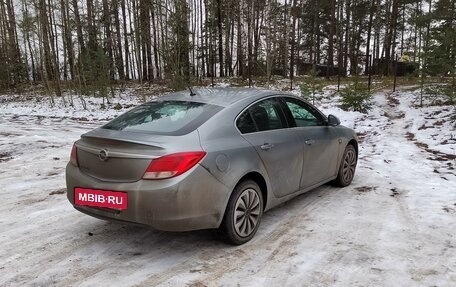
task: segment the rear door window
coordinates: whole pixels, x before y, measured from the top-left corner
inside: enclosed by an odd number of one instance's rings
[[[254,123],[250,113],[248,110],[246,111],[240,115],[236,123],[237,126],[240,132],[243,134],[255,132],[257,131],[256,128],[255,123]]]
[[[257,131],[263,131],[286,128],[287,124],[283,113],[279,103],[276,98],[270,98],[265,100],[264,100],[257,103],[252,106],[239,117],[236,124],[241,133],[249,133]]]
[[[194,130],[222,109],[222,107],[203,103],[184,101],[157,101],[141,105],[116,118],[102,127],[107,129],[138,132],[142,132],[163,135],[184,135]]]

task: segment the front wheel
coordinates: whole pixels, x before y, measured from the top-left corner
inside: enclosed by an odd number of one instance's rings
[[[344,187],[350,185],[352,181],[354,176],[357,163],[357,156],[356,151],[353,145],[349,144],[345,149],[343,156],[342,161],[340,165],[337,177],[334,181],[334,183],[338,186]]]
[[[251,240],[257,231],[263,214],[263,199],[261,191],[257,183],[251,180],[246,180],[237,185],[231,196],[221,225],[218,231],[227,242],[236,245],[241,245]]]

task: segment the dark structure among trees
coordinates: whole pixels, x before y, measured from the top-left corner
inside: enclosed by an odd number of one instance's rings
[[[419,69],[419,64],[414,62],[404,62],[393,60],[387,61],[383,59],[374,59],[372,66],[372,75],[387,75],[391,72],[389,70],[391,66],[393,70],[393,75],[401,77],[409,75],[412,75],[417,73]]]
[[[335,66],[331,66],[324,64],[317,64],[306,62],[299,61],[297,64],[297,75],[308,75],[314,73],[315,73],[315,76],[321,77],[325,77],[329,76],[330,77],[339,75],[339,72],[342,73],[342,71],[339,71],[339,67]]]

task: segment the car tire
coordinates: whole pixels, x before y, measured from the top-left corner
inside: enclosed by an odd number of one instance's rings
[[[352,181],[354,176],[357,163],[357,154],[354,146],[350,144],[345,148],[343,155],[341,163],[339,167],[337,178],[334,180],[334,184],[338,186],[343,187],[350,185]]]
[[[219,237],[228,243],[235,245],[241,245],[251,240],[257,231],[260,224],[263,213],[263,198],[262,193],[257,183],[251,180],[245,180],[238,184],[233,191],[231,195],[220,227],[218,230]]]

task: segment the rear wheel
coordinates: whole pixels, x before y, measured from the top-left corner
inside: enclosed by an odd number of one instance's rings
[[[334,181],[335,184],[339,186],[344,187],[350,185],[352,181],[354,176],[357,163],[357,156],[356,151],[353,145],[349,144],[345,149],[343,156],[342,161],[340,165],[337,177]]]
[[[224,240],[232,244],[239,245],[247,242],[252,239],[258,229],[263,213],[263,199],[261,191],[257,183],[251,180],[246,180],[237,185],[230,198],[219,232]]]

